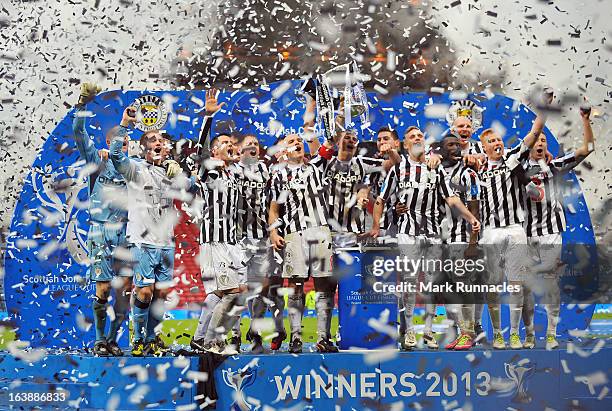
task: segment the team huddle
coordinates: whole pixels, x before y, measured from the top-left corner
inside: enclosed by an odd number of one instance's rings
[[[282,136],[273,147],[263,150],[256,135],[210,134],[213,117],[221,108],[214,90],[207,90],[202,130],[190,156],[181,151],[172,137],[159,129],[142,133],[139,156],[128,156],[129,131],[139,119],[133,107],[126,108],[118,125],[106,133],[107,150],[98,150],[87,133],[84,111],[99,89],[83,83],[73,126],[76,145],[84,161],[97,167],[90,180],[89,278],[97,284],[92,309],[96,336],[93,353],[100,356],[124,355],[116,340],[130,308],[133,328],[132,356],[162,355],[169,350],[159,337],[168,294],[174,285],[175,225],[180,221],[174,202],[178,200],[194,222],[201,226],[199,260],[206,297],[190,346],[195,353],[235,354],[240,346],[240,315],[248,308],[251,320],[247,336],[253,353],[264,353],[263,333],[272,329],[265,317],[268,310],[274,319],[270,349],[279,350],[287,337],[291,354],[303,352],[302,322],[305,306],[304,284],[311,276],[314,282],[318,353],[338,352],[330,331],[338,279],[335,270],[337,250],[366,242],[396,243],[400,256],[412,258],[441,258],[442,243],[460,251],[460,258],[476,258],[479,244],[484,247],[488,284],[508,283],[521,286],[507,297],[510,308],[510,348],[534,348],[534,298],[529,279],[534,274],[524,255],[528,245],[546,282],[547,349],[557,348],[556,331],[560,308],[558,277],[561,254],[561,236],[565,222],[559,176],[575,167],[595,149],[589,110],[580,109],[584,131],[583,145],[575,151],[553,159],[547,148],[544,110],[538,114],[529,133],[512,148],[506,148],[499,132],[487,128],[475,139],[472,119],[467,111],[454,117],[449,131],[429,146],[421,129],[410,125],[400,138],[396,130],[386,126],[377,131],[376,152],[364,156],[357,131],[343,126],[342,114],[337,114],[337,132],[321,142],[314,132],[315,104],[309,96],[304,117],[304,135],[290,134]],[[483,300],[487,305],[494,332],[493,349],[505,349],[507,344],[502,333],[499,292],[486,292],[481,303],[445,301],[447,315],[457,333],[447,349],[466,350],[486,340],[482,328]],[[439,347],[433,328],[436,300],[428,293],[401,292],[398,296],[400,350],[411,350],[422,345],[434,349]],[[413,317],[418,293],[426,307],[422,342],[417,341]],[[406,275],[398,280],[415,283],[432,282],[440,273],[425,271],[419,275]],[[290,328],[288,336],[284,326],[285,294]],[[518,328],[522,319],[526,329],[525,341],[521,341]]]

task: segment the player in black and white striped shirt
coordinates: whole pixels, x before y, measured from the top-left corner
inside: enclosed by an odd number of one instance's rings
[[[378,130],[376,143],[378,151],[376,158],[385,159],[389,158],[388,146],[393,151],[399,153],[401,144],[397,131],[385,126]],[[397,224],[397,217],[394,210],[394,207],[397,201],[394,195],[384,204],[384,208],[380,223],[382,237],[390,236],[395,237]],[[374,201],[380,195],[387,172],[383,170],[383,172],[373,173],[369,176],[368,183],[370,187],[370,198]]]
[[[196,352],[205,350],[217,353],[232,353],[237,352],[231,347],[225,347],[224,334],[219,332],[220,327],[229,330],[240,315],[227,315],[232,307],[238,303],[240,295],[245,288],[246,260],[242,248],[237,245],[237,209],[240,192],[233,165],[239,158],[232,136],[222,133],[209,141],[209,136],[213,115],[220,110],[224,103],[218,104],[216,97],[217,90],[207,90],[205,107],[207,115],[204,120],[197,145],[198,149],[197,158],[200,168],[198,172],[201,186],[201,196],[203,200],[201,215],[200,253],[199,258],[204,288],[207,295],[196,331],[190,345]]]
[[[482,186],[481,203],[481,214],[483,225],[483,231],[480,243],[484,245],[490,277],[489,282],[493,284],[501,284],[505,274],[500,270],[501,260],[505,261],[504,270],[510,284],[520,284],[526,269],[525,258],[527,239],[522,224],[524,220],[523,199],[524,188],[516,171],[521,170],[521,160],[526,157],[536,138],[543,130],[545,120],[543,115],[538,115],[528,135],[516,147],[506,150],[501,136],[492,129],[483,130],[480,137],[488,162],[478,171]],[[488,307],[494,330],[493,349],[504,349],[506,345],[501,329],[499,297],[498,293],[487,293]],[[511,348],[517,348],[520,343],[517,330],[522,308],[519,304],[522,299],[522,293],[511,293],[510,297],[511,319]]]
[[[472,122],[470,118],[463,116],[458,116],[453,122],[451,129],[452,132],[460,137],[460,142],[461,150],[463,155],[484,155],[484,150],[481,142],[473,139],[473,135],[474,131]]]
[[[240,194],[238,181],[232,164],[238,160],[237,150],[232,141],[232,137],[228,135],[217,135],[210,143],[212,157],[204,162],[201,175],[202,195],[204,202],[202,221],[200,256],[203,283],[207,294],[215,294],[221,298],[214,307],[210,321],[205,331],[204,344],[210,344],[209,351],[217,353],[234,351],[231,347],[226,350],[224,339],[224,332],[219,332],[219,326],[228,331],[239,319],[239,315],[227,315],[236,303],[244,289],[246,270],[246,258],[242,249],[237,243],[237,235],[236,231],[238,219],[237,211]]]
[[[239,140],[240,161],[235,164],[236,176],[240,190],[238,210],[238,232],[248,260],[247,265],[247,279],[249,288],[257,293],[249,305],[251,309],[251,327],[247,337],[254,343],[250,351],[260,355],[263,351],[262,339],[259,331],[261,322],[269,303],[274,318],[276,335],[271,342],[272,350],[278,350],[286,336],[283,322],[284,298],[277,293],[282,284],[282,278],[269,239],[267,223],[268,214],[266,193],[269,187],[270,173],[265,162],[259,159],[260,155],[260,146],[257,137],[250,135],[246,135]]]
[[[476,172],[465,165],[460,144],[460,138],[451,132],[442,139],[439,152],[442,156],[442,164],[450,187],[475,217],[479,217],[480,182]],[[441,204],[440,217],[445,217],[442,231],[445,243],[449,244],[449,251],[452,258],[457,259],[467,258],[475,254],[475,247],[478,241],[478,235],[472,231],[467,222],[454,213],[447,204]],[[464,350],[472,348],[474,337],[480,333],[475,331],[474,310],[475,304],[455,304],[447,302],[446,307],[447,317],[454,322],[455,326],[460,328],[461,334],[452,342],[444,348],[448,349]],[[477,281],[478,272],[475,270],[462,281]]]
[[[383,212],[384,204],[395,192],[399,202],[407,206],[407,212],[399,215],[397,239],[401,255],[414,260],[421,258],[423,254],[432,253],[440,257],[441,248],[430,245],[441,244],[439,233],[439,213],[438,202],[441,197],[464,218],[468,221],[474,232],[478,232],[480,224],[451,189],[446,178],[446,174],[442,168],[432,169],[425,162],[424,134],[416,127],[410,127],[406,132],[404,138],[404,148],[408,153],[399,164],[391,169],[386,178],[382,192],[375,204],[371,235],[377,237],[380,232],[379,222]],[[403,347],[410,349],[416,346],[416,338],[413,327],[412,320],[416,296],[414,293],[403,293],[402,298],[404,302],[407,330]],[[437,348],[437,343],[432,333],[432,324],[435,308],[435,304],[426,302],[426,318],[424,339],[428,347]],[[416,281],[416,276],[406,272],[403,281]],[[434,273],[426,272],[426,281],[432,281]]]
[[[384,154],[389,152],[389,159],[376,159],[356,155],[358,139],[355,131],[347,130],[339,133],[338,140],[338,155],[331,156],[332,142],[326,141],[319,151],[319,155],[309,162],[322,171],[324,177],[325,195],[327,202],[329,218],[328,222],[332,228],[334,232],[345,232],[361,234],[366,232],[365,222],[366,210],[370,188],[367,183],[371,175],[388,169],[400,160],[399,154],[388,145],[384,147]]]
[[[583,124],[583,145],[575,151],[557,158],[546,164],[547,142],[545,135],[541,134],[530,152],[529,159],[523,163],[527,175],[538,188],[538,194],[525,195],[525,205],[527,216],[524,224],[527,234],[529,247],[534,259],[538,264],[538,271],[544,274],[545,286],[545,293],[544,297],[548,320],[546,335],[546,349],[552,349],[557,348],[556,332],[560,308],[560,292],[558,282],[558,274],[561,261],[562,233],[566,227],[565,217],[560,178],[579,164],[594,150],[594,139],[590,121],[590,108],[581,108],[580,112]],[[529,288],[529,281],[523,284],[523,319],[525,323],[533,324],[534,314],[533,296]],[[523,348],[535,348],[535,335],[527,333]]]
[[[327,224],[328,214],[324,195],[323,174],[314,164],[304,164],[304,146],[301,136],[294,134],[284,137],[283,144],[286,150],[287,162],[274,171],[271,183],[269,218],[270,236],[271,243],[276,250],[284,250],[283,278],[288,278],[289,286],[294,290],[288,300],[291,329],[290,353],[302,352],[301,323],[304,307],[304,295],[303,284],[309,276],[313,276],[316,293],[317,332],[318,336],[317,348],[318,352],[338,352],[331,340],[330,329],[336,282],[332,273],[332,243],[331,232]],[[279,229],[282,225],[284,237],[280,235]]]

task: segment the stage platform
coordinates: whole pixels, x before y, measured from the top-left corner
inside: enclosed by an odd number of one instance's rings
[[[559,350],[547,351],[542,349],[493,351],[479,348],[468,352],[436,351],[399,352],[395,350],[348,351],[335,354],[306,353],[299,355],[280,353],[265,355],[242,354],[225,359],[214,372],[218,410],[294,409],[333,410],[378,410],[413,409],[436,410],[470,409],[479,410],[612,410],[612,344],[600,338],[580,343],[569,343]],[[208,378],[205,366],[215,359],[211,357],[115,358],[99,358],[75,353],[49,354],[35,362],[19,359],[7,352],[0,355],[0,409],[36,409],[123,410],[198,410],[211,386],[201,382]]]

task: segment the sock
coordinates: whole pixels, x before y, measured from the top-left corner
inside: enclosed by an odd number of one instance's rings
[[[222,322],[220,327],[224,330],[235,330],[237,325],[239,331],[233,335],[240,337],[240,319],[242,314],[246,309],[245,294],[241,293],[236,294],[231,294],[226,296],[230,302],[229,305],[229,310],[224,314]],[[226,334],[225,332],[221,337],[222,340]]]
[[[161,323],[163,316],[163,312],[161,313],[162,317],[157,317],[160,313],[155,309],[149,309],[148,317],[147,322],[146,342],[151,342],[155,340],[156,334],[155,328]],[[153,300],[153,305],[164,304],[164,302],[160,300],[160,302],[157,299]]]
[[[206,331],[205,338],[206,341],[223,340],[229,330],[223,326],[227,323],[226,317],[234,305],[235,294],[225,294],[220,300],[218,304],[214,307],[208,328]]]
[[[453,322],[452,326],[460,326],[461,320],[461,305],[459,304],[445,304],[447,320],[448,319]]]
[[[498,293],[487,293],[487,301],[488,309],[491,320],[492,326],[495,333],[501,333],[501,313],[500,315],[501,307],[499,301],[500,299]]]
[[[399,335],[402,336],[406,334],[407,326],[405,313],[405,309],[403,301],[403,298],[398,298],[398,302],[399,324]]]
[[[273,305],[269,307],[274,319],[275,327],[276,332],[280,334],[278,335],[284,334],[285,330],[284,325],[284,312],[285,302],[283,297],[278,294],[278,287],[270,289],[270,296],[272,300]]]
[[[535,335],[534,323],[535,307],[535,303],[533,293],[527,285],[523,284],[522,290],[523,294],[522,318],[525,326],[527,335]]]
[[[107,300],[101,298],[97,296],[94,296],[92,307],[94,316],[94,320],[95,334],[96,342],[106,340],[105,333],[107,315],[106,308]]]
[[[251,318],[250,329],[251,334],[261,335],[261,327],[260,322],[264,317],[267,306],[264,299],[261,295],[257,295],[251,302],[250,307]]]
[[[209,325],[214,308],[218,303],[221,299],[215,294],[210,294],[206,295],[202,309],[198,324],[193,338],[196,340],[199,340],[204,338]]]
[[[432,333],[432,330],[433,320],[435,316],[436,306],[435,304],[428,303],[424,305],[426,310],[425,315],[425,320],[424,333],[427,334]]]
[[[117,341],[119,332],[119,330],[122,326],[127,314],[129,306],[131,292],[129,291],[118,290],[116,294],[116,298],[115,303],[113,307],[115,314],[115,319],[111,322],[110,329],[109,333],[107,337],[107,341]]]
[[[560,309],[560,290],[557,278],[553,278],[549,279],[546,279],[546,292],[544,297],[546,302],[545,307],[547,314],[547,335],[552,335],[556,336],[557,330],[557,325],[559,321]]]
[[[231,328],[232,332],[231,336],[234,337],[238,337],[236,338],[241,339],[241,316],[238,316],[237,321],[233,322],[233,324]]]
[[[316,292],[315,299],[315,304],[317,320],[317,335],[319,340],[326,339],[328,338],[330,331],[327,327],[328,323],[328,319],[331,315],[331,310],[329,306],[329,293],[325,292]]]
[[[406,326],[406,332],[414,330],[413,323],[414,310],[415,306],[416,298],[416,294],[413,292],[402,292],[402,300],[404,308],[404,314]]]
[[[136,296],[134,299],[134,303],[132,309],[132,318],[134,330],[134,341],[142,340],[144,341],[145,334],[147,329],[147,325],[148,319],[149,314],[150,302],[143,302]]]
[[[473,317],[474,319],[474,314],[475,304],[462,304],[461,306],[462,316],[461,314],[463,320],[460,327],[462,332],[470,333],[472,336],[475,332]]]
[[[301,326],[302,318],[304,310],[304,296],[303,291],[297,292],[289,296],[288,301],[288,315],[290,324],[291,336],[292,341],[295,337],[301,339]]]
[[[332,293],[328,293],[327,299],[328,299],[327,303],[328,311],[326,320],[327,320],[326,324],[327,336],[328,339],[331,339],[331,327],[332,315],[334,304],[335,291]]]
[[[484,304],[475,304],[474,309],[474,323],[477,324],[482,325],[482,317],[484,309]]]
[[[510,330],[511,334],[515,333],[518,334],[519,328],[523,307],[523,293],[521,287],[521,291],[509,294],[510,321]]]

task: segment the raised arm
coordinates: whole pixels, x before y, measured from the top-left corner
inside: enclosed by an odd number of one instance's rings
[[[197,145],[196,145],[198,157],[201,159],[210,157],[210,133],[212,126],[213,116],[226,104],[223,102],[219,104],[217,98],[217,90],[214,88],[206,91],[205,110],[206,114],[204,118]]]
[[[310,95],[306,95],[306,109],[303,117],[304,139],[307,142],[311,156],[315,156],[319,149],[321,145],[318,137],[315,131],[316,107],[316,101]]]
[[[73,134],[76,145],[80,155],[88,163],[99,164],[101,160],[97,150],[93,142],[86,131],[86,121],[81,111],[77,111],[74,113],[73,128]]]
[[[397,150],[393,149],[390,144],[386,143],[381,146],[381,154],[387,154],[387,158],[383,162],[383,169],[387,172],[397,164],[401,161],[401,157]]]
[[[83,115],[85,111],[87,103],[91,101],[100,90],[95,84],[87,83],[82,83],[79,98],[74,115],[73,126],[73,134],[77,148],[82,158],[86,160],[89,163],[99,164],[101,160],[97,150],[92,140],[89,136],[86,130],[86,120]]]
[[[123,152],[123,144],[128,132],[129,126],[135,122],[136,120],[132,114],[133,108],[129,107],[124,110],[122,119],[117,131],[111,140],[110,149],[110,158],[116,170],[128,181],[132,181],[136,180],[138,167],[137,162],[129,158],[126,153]]]
[[[590,119],[591,112],[591,108],[581,107],[580,112],[583,124],[583,143],[582,147],[578,148],[575,153],[578,161],[581,161],[594,151],[594,137]]]
[[[546,107],[552,103],[553,93],[548,91],[544,91],[543,96],[544,103],[543,107],[539,107],[537,110],[537,115],[535,120],[529,133],[524,137],[523,142],[530,150],[534,146],[538,136],[542,133],[545,126],[546,120]]]

